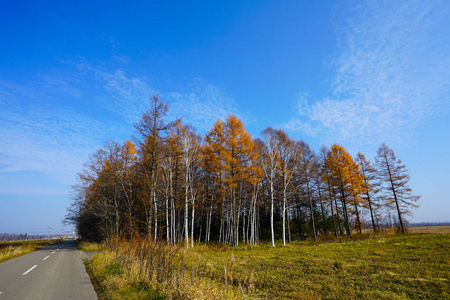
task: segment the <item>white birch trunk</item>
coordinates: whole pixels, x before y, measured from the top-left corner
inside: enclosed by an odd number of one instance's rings
[[[195,247],[194,246],[194,226],[195,208],[195,197],[192,195],[192,207],[191,224],[191,248]],[[192,193],[193,195],[192,187],[191,188],[191,195]]]
[[[186,248],[189,248],[189,238],[188,221],[188,188],[186,184],[185,195],[185,220],[184,224],[185,230],[184,229],[185,233]]]
[[[270,183],[271,201],[271,214],[270,218],[271,228],[271,232],[272,246],[275,247],[274,234],[274,194],[273,181],[272,179]],[[271,177],[273,178],[272,174]]]

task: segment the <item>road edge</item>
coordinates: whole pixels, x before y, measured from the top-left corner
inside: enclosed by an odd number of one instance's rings
[[[82,260],[85,267],[85,269],[90,279],[92,285],[97,295],[97,299],[100,300],[108,300],[108,296],[107,298],[105,291],[102,288],[96,277],[94,275],[92,269],[92,267],[90,266],[92,258],[86,258]],[[86,254],[85,255],[89,256],[86,252],[82,252]]]

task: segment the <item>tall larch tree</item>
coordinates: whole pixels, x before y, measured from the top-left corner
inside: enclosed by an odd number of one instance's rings
[[[217,206],[218,213],[218,217],[220,220],[219,237],[219,241],[225,243],[225,208],[224,204],[225,186],[224,184],[225,172],[224,162],[225,158],[225,146],[224,148],[225,140],[225,126],[223,122],[219,120],[217,120],[210,131],[205,136],[205,142],[203,150],[204,154],[204,166],[206,173],[208,185],[207,197],[210,202],[210,209],[212,210],[213,205]],[[210,231],[210,228],[208,228],[208,235]],[[208,221],[211,222],[212,218]]]
[[[408,184],[410,176],[406,167],[401,160],[396,158],[393,150],[384,143],[382,143],[377,152],[375,159],[380,179],[384,184],[384,198],[388,204],[394,204],[398,215],[398,219],[402,233],[406,235],[405,222],[404,216],[411,213],[409,209],[419,207],[415,204],[421,197],[413,194],[411,189]]]
[[[250,175],[252,164],[255,159],[254,155],[256,154],[253,150],[253,141],[251,136],[245,129],[243,122],[239,120],[236,116],[231,115],[226,119],[225,130],[225,136],[224,153],[226,174],[225,181],[229,194],[229,199],[231,218],[231,226],[232,246],[238,246],[239,242],[239,234],[240,212],[244,191],[243,186],[250,181]]]
[[[341,145],[334,144],[328,152],[327,157],[327,163],[330,171],[332,184],[336,186],[339,191],[341,199],[342,209],[344,217],[346,231],[348,236],[352,236],[352,227],[350,223],[349,212],[349,203],[357,204],[355,197],[357,197],[360,190],[361,179],[361,175],[357,164],[346,150]]]
[[[379,187],[380,185],[377,179],[377,171],[375,167],[371,163],[371,162],[366,160],[364,154],[358,153],[356,160],[360,167],[364,182],[363,185],[363,194],[361,195],[363,199],[364,207],[368,209],[370,213],[372,227],[375,232],[377,231],[377,228],[375,220],[375,209],[380,206],[377,201],[377,195],[379,191]]]
[[[147,190],[148,201],[146,201],[147,218],[149,233],[150,235],[152,226],[151,221],[153,211],[154,231],[154,237],[156,240],[158,233],[158,204],[156,196],[157,191],[156,188],[157,183],[156,178],[160,160],[163,156],[161,149],[164,144],[164,138],[171,128],[181,121],[180,119],[170,122],[165,121],[169,108],[168,104],[160,100],[158,94],[151,97],[148,110],[144,112],[140,120],[134,126],[140,137],[136,139],[140,147],[140,152],[143,175],[147,182]]]
[[[320,152],[320,159],[318,160],[320,177],[325,186],[326,194],[329,200],[333,229],[335,237],[338,237],[338,227],[337,220],[339,220],[337,204],[336,197],[335,189],[331,183],[331,174],[330,170],[328,166],[327,158],[329,150],[324,146],[322,146]]]
[[[364,192],[364,178],[361,173],[359,164],[353,160],[353,164],[351,165],[350,182],[349,188],[350,190],[350,197],[348,200],[348,202],[354,210],[353,211],[356,218],[356,225],[360,234],[362,233],[362,218],[360,209],[363,205],[363,200],[361,196]]]

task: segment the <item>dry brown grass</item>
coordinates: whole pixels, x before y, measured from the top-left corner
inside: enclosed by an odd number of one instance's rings
[[[12,245],[4,248],[0,250],[0,263],[7,260],[32,252],[37,249],[36,245],[30,244],[26,244],[21,245]]]
[[[103,251],[107,249],[107,247],[106,243],[97,243],[80,240],[77,240],[76,242],[78,250],[92,252],[99,252]]]
[[[32,240],[27,242],[23,241],[4,242],[0,243],[0,263],[7,260],[30,253],[38,249],[62,241],[60,240],[53,240],[49,241],[45,240]]]
[[[135,235],[133,241],[120,238],[111,239],[108,244],[108,248],[102,253],[95,254],[86,265],[88,269],[98,282],[106,298],[113,299],[241,299],[243,294],[242,286],[233,286],[233,275],[230,267],[227,279],[223,279],[225,275],[209,277],[216,272],[204,263],[200,264],[200,258],[197,253],[180,246],[171,246],[164,242],[158,242]],[[249,285],[253,285],[253,272],[247,280]],[[230,266],[233,266],[233,255],[230,259]]]
[[[413,234],[450,234],[450,225],[434,225],[432,226],[418,226],[408,227],[408,233]]]
[[[407,227],[407,232],[410,234],[450,234],[450,225],[431,225],[429,226],[411,226]],[[383,228],[376,233],[375,236],[386,235],[394,235],[402,232],[399,230],[401,229],[394,227],[390,228]],[[363,234],[374,235],[373,228],[364,228],[362,231]],[[353,234],[358,234],[354,229]]]

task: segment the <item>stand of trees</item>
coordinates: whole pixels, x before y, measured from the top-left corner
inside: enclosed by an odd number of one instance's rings
[[[236,246],[242,243],[253,245],[262,239],[271,241],[273,246],[279,238],[284,246],[289,241],[326,234],[351,236],[355,229],[361,233],[364,227],[375,231],[386,225],[396,225],[405,234],[406,217],[420,196],[413,196],[408,185],[409,176],[405,167],[386,144],[380,145],[374,165],[359,152],[355,160],[341,145],[334,144],[329,149],[323,147],[318,155],[303,141],[292,140],[284,131],[268,127],[261,132],[262,139],[253,139],[239,119],[231,114],[224,122],[217,120],[212,129],[202,139],[191,126],[182,124],[181,120],[165,122],[169,106],[154,95],[148,109],[134,126],[138,136],[121,144],[110,140],[92,155],[80,174],[78,182],[73,189],[75,197],[66,217],[66,222],[75,224],[79,234],[86,239],[100,241],[121,233],[132,239],[135,232],[145,234],[154,239],[162,239],[171,244],[184,243],[186,247],[194,247],[194,241],[207,243],[216,242]]]

